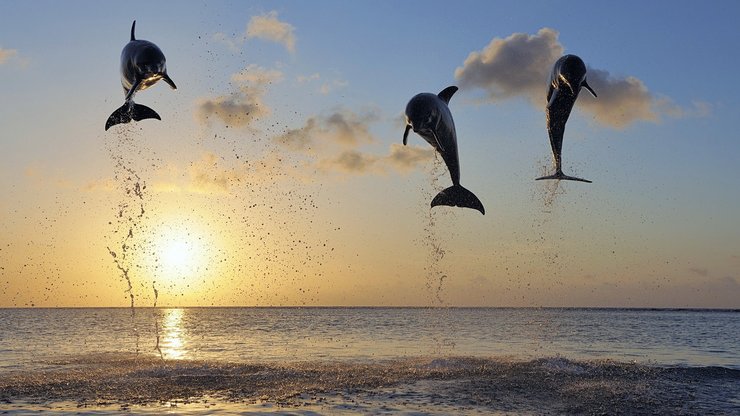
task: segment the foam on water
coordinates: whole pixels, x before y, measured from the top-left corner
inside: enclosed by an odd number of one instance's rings
[[[444,357],[421,357],[360,363],[314,361],[263,363],[241,363],[189,360],[163,360],[157,357],[123,353],[100,353],[77,356],[51,362],[48,370],[28,372],[10,372],[0,379],[0,408],[14,414],[41,409],[101,414],[124,410],[144,413],[176,406],[178,413],[268,413],[289,411],[300,414],[373,413],[442,414],[447,413],[588,414],[727,414],[740,411],[740,371],[721,367],[663,367],[603,360],[575,361],[560,357],[520,360],[508,358]]]

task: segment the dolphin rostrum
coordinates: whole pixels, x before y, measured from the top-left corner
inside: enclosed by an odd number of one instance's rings
[[[127,123],[133,120],[138,121],[150,118],[161,120],[160,116],[152,109],[143,105],[134,103],[133,98],[136,92],[148,88],[161,79],[165,81],[173,89],[177,88],[175,84],[167,74],[165,56],[156,44],[146,40],[135,39],[134,33],[136,21],[134,20],[131,29],[131,40],[123,49],[121,55],[121,81],[125,96],[125,103],[110,115],[105,126],[105,131],[115,124]]]
[[[451,175],[453,186],[443,190],[436,195],[431,202],[431,206],[443,205],[465,207],[475,209],[485,214],[484,207],[478,198],[471,192],[460,185],[460,170],[455,125],[448,104],[451,97],[458,89],[455,85],[446,88],[436,95],[431,93],[420,93],[413,97],[406,106],[405,114],[407,123],[403,138],[403,145],[407,144],[408,134],[411,129],[423,138],[440,153]]]
[[[551,75],[547,96],[546,117],[548,130],[555,168],[555,174],[538,178],[537,180],[547,179],[568,180],[580,181],[590,183],[591,181],[584,179],[565,175],[562,171],[561,158],[562,144],[566,123],[582,86],[585,87],[594,97],[598,96],[586,81],[586,67],[582,59],[574,55],[564,55],[555,62]]]

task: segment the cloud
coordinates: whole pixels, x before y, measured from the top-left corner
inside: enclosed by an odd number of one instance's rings
[[[404,173],[414,170],[419,166],[434,158],[435,150],[430,147],[421,147],[411,145],[407,146],[397,143],[390,144],[390,151],[386,158],[388,164],[395,170]]]
[[[10,61],[10,60],[18,55],[18,51],[15,49],[8,49],[0,48],[0,65],[2,65]]]
[[[434,158],[434,150],[430,147],[404,146],[398,143],[391,144],[386,154],[378,154],[361,150],[363,146],[379,142],[370,131],[370,125],[381,117],[373,110],[358,113],[345,109],[339,109],[327,115],[309,117],[302,127],[290,130],[274,139],[278,143],[288,150],[309,154],[320,155],[320,159],[312,157],[312,164],[317,170],[325,173],[334,172],[357,174],[387,174],[391,172],[407,173]]]
[[[273,11],[259,16],[252,16],[247,24],[247,27],[244,33],[233,37],[221,32],[214,33],[213,39],[224,44],[231,50],[235,52],[239,51],[247,40],[253,38],[263,39],[281,44],[291,53],[295,52],[296,39],[293,26],[285,22],[279,21],[277,11]]]
[[[210,151],[204,151],[199,158],[185,166],[172,163],[160,168],[151,187],[155,192],[170,193],[176,193],[183,192],[199,194],[229,194],[233,188],[248,181],[249,175],[253,174],[247,165],[241,164],[232,165],[225,161],[223,157]]]
[[[282,80],[283,76],[281,71],[274,69],[264,69],[255,64],[251,64],[245,69],[231,76],[231,80],[235,83],[253,87],[265,86]]]
[[[354,149],[341,152],[338,156],[330,159],[326,159],[319,161],[318,166],[321,170],[328,171],[337,171],[347,173],[365,173],[378,170],[377,162],[380,158],[375,155],[363,153]]]
[[[323,159],[318,162],[317,167],[324,172],[335,172],[355,174],[369,174],[384,175],[392,172],[405,173],[411,172],[430,160],[434,158],[434,151],[431,147],[406,146],[396,143],[392,143],[387,154],[383,155],[362,152],[356,149],[346,150],[333,157]]]
[[[347,80],[335,79],[330,81],[324,81],[318,89],[318,92],[323,95],[327,95],[334,91],[338,89],[346,88],[349,84]],[[301,75],[296,77],[296,81],[300,84],[306,84],[321,80],[321,75],[318,73],[314,73],[310,75]]]
[[[549,74],[553,64],[563,54],[565,49],[558,39],[558,32],[550,28],[542,28],[534,35],[515,33],[504,39],[495,38],[480,51],[471,52],[461,67],[455,69],[455,77],[459,82],[462,89],[483,89],[487,102],[498,102],[516,97],[525,97],[535,106],[544,108]],[[711,111],[711,106],[702,102],[695,102],[693,109],[685,109],[677,105],[669,97],[658,97],[649,91],[641,80],[633,76],[623,77],[612,75],[609,71],[587,67],[587,79],[598,95],[596,99],[587,94],[582,94],[576,107],[591,115],[598,124],[617,129],[623,129],[636,122],[642,121],[659,122],[662,116],[676,117],[705,116]]]
[[[504,39],[494,38],[483,50],[471,52],[462,65],[455,70],[455,77],[460,83],[462,89],[478,87],[485,90],[490,101],[494,102],[518,96],[537,97],[537,101],[543,102],[546,89],[547,76],[553,64],[563,53],[563,48],[557,40],[558,32],[548,28],[542,28],[535,36],[517,32]]]
[[[319,89],[319,92],[323,95],[327,95],[334,90],[347,87],[350,84],[346,81],[342,80],[334,80],[332,81],[323,83]]]
[[[282,81],[282,73],[277,70],[268,70],[253,64],[241,71],[231,76],[232,83],[237,87],[235,91],[228,95],[200,99],[197,104],[194,115],[197,121],[202,124],[208,124],[214,119],[222,121],[225,125],[233,127],[246,127],[256,120],[271,114],[270,108],[263,99],[269,85]]]
[[[246,33],[246,38],[258,38],[267,40],[282,44],[289,52],[294,53],[296,40],[294,33],[294,27],[288,23],[279,21],[277,11],[272,11],[268,13],[260,16],[253,16],[248,23]]]
[[[205,152],[198,161],[192,163],[188,169],[188,181],[187,188],[190,192],[203,193],[209,193],[218,192],[225,193],[229,191],[232,183],[241,181],[245,173],[237,168],[227,168],[220,166],[220,162],[221,158],[215,154],[210,152]]]
[[[635,77],[629,77],[619,78],[611,76],[607,71],[595,69],[588,67],[587,78],[589,83],[598,95],[597,100],[590,96],[583,100],[579,100],[579,105],[583,110],[596,116],[596,120],[601,124],[620,129],[624,128],[637,121],[659,122],[661,115],[676,117],[681,115],[682,110],[667,97],[657,98],[650,93],[642,81]]]
[[[321,79],[320,78],[320,74],[318,73],[314,73],[310,75],[300,75],[296,77],[296,81],[299,83],[304,83],[313,81]]]
[[[376,141],[369,130],[369,123],[377,120],[379,115],[374,111],[369,111],[361,115],[346,109],[340,109],[328,115],[309,117],[303,127],[289,130],[285,133],[275,138],[277,142],[293,150],[310,151],[317,147],[322,147],[331,143],[340,144],[346,147],[353,147],[363,143],[372,143]]]

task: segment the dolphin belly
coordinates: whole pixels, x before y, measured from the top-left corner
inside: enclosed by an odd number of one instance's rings
[[[584,179],[565,175],[562,170],[562,148],[565,129],[568,120],[577,97],[577,91],[574,95],[568,87],[553,88],[552,83],[548,92],[549,100],[546,110],[546,119],[547,129],[550,141],[555,173],[537,178],[535,180],[544,180],[548,179],[557,180],[570,180],[591,183],[591,181]]]

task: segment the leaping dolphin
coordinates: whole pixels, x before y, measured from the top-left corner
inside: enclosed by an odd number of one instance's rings
[[[146,40],[135,39],[135,27],[136,21],[134,20],[131,29],[131,40],[123,49],[121,55],[121,81],[125,95],[125,103],[111,114],[106,123],[105,130],[116,124],[127,123],[133,120],[138,121],[150,118],[161,120],[160,116],[152,109],[143,105],[134,103],[133,97],[137,91],[143,90],[153,85],[161,79],[165,81],[173,89],[177,88],[175,84],[167,74],[165,56],[156,44]]]
[[[562,144],[566,123],[582,86],[585,87],[594,97],[598,96],[586,81],[586,67],[582,59],[575,55],[565,55],[558,59],[554,65],[551,75],[547,96],[546,117],[548,130],[555,168],[555,174],[538,178],[535,180],[549,179],[583,181],[591,184],[589,180],[565,175],[562,171],[561,158]]]
[[[413,97],[408,103],[405,110],[406,124],[402,144],[407,145],[408,134],[411,129],[423,138],[440,153],[451,175],[453,186],[443,190],[436,195],[431,202],[431,206],[443,205],[465,207],[475,209],[485,215],[485,210],[479,199],[470,191],[460,185],[460,170],[455,125],[448,104],[451,97],[458,89],[455,85],[446,88],[436,95],[431,93],[420,93]]]

